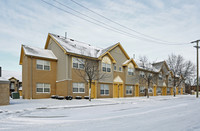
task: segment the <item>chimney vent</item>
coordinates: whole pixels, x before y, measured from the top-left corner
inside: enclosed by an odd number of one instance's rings
[[[67,39],[67,32],[65,32],[65,39]]]
[[[2,74],[1,66],[0,69],[0,78]]]

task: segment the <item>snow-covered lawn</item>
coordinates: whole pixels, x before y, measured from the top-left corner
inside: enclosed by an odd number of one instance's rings
[[[182,131],[186,130],[189,131],[193,130],[200,131],[200,99],[196,99],[195,96],[190,95],[180,96],[175,97],[169,96],[162,96],[150,97],[148,100],[146,97],[124,98],[93,99],[91,103],[87,100],[74,100],[70,101],[64,100],[47,99],[27,100],[19,99],[21,100],[11,100],[10,102],[11,104],[7,106],[0,106],[0,130],[22,130],[26,131],[35,130],[52,130],[50,131],[68,130],[75,131],[73,130],[86,131],[90,130],[101,131],[130,131],[136,130],[169,131]]]

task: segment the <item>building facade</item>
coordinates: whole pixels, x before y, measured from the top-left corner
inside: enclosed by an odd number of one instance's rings
[[[95,47],[88,44],[84,43],[57,35],[53,34],[48,34],[48,35],[44,49],[37,48],[24,45],[22,45],[21,50],[20,63],[22,66],[22,94],[23,98],[27,99],[48,98],[52,95],[67,96],[72,96],[74,97],[79,96],[83,97],[89,95],[89,86],[87,80],[87,75],[85,75],[85,64],[86,60],[90,60],[91,64],[97,65],[98,69],[98,78],[102,75],[101,79],[94,79],[91,86],[91,98],[110,98],[127,97],[142,96],[146,95],[145,91],[150,87],[150,95],[171,95],[172,87],[169,82],[169,78],[173,77],[166,63],[167,62],[162,62],[153,64],[152,67],[153,70],[149,70],[139,67],[138,66],[133,59],[130,58],[120,43],[115,44],[104,49]],[[148,81],[142,80],[142,71],[144,75],[147,72],[153,75],[155,80],[148,85]],[[80,75],[80,73],[84,74],[84,77]],[[183,92],[179,93],[183,95]],[[180,87],[181,89],[185,87]]]

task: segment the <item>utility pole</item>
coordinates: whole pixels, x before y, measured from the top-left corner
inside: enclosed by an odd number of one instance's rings
[[[198,45],[194,46],[197,50],[197,83],[196,94],[196,98],[198,98],[199,88],[199,63],[198,56],[199,58],[198,49],[200,48],[198,44],[200,40],[195,40],[197,41],[193,41],[190,43],[198,43],[196,44]]]

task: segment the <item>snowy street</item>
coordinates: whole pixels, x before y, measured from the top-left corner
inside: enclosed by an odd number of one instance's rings
[[[91,103],[87,100],[74,100],[70,101],[64,100],[47,99],[27,100],[19,99],[21,100],[11,100],[11,104],[7,106],[0,106],[0,130],[25,130],[23,131],[32,130],[79,130],[84,131],[93,130],[97,131],[108,130],[120,131],[125,130],[138,130],[169,131],[181,131],[185,130],[192,131],[194,130],[199,131],[200,129],[200,121],[199,123],[200,115],[200,99],[196,99],[195,96],[190,95],[184,96],[178,96],[174,98],[173,96],[161,96],[151,97],[148,99],[145,97],[123,98],[94,99]]]

